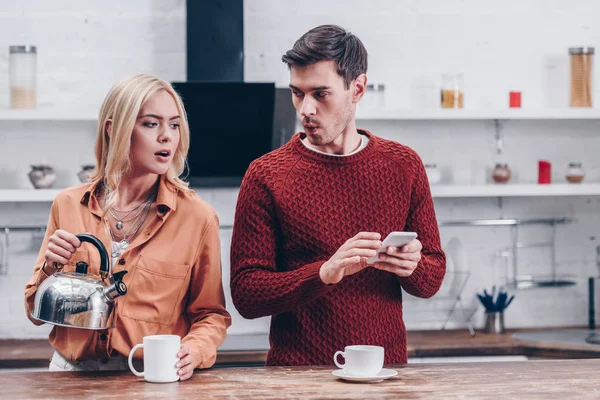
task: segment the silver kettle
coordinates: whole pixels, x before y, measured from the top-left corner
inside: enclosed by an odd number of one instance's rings
[[[109,276],[109,258],[107,250],[101,241],[91,234],[80,234],[75,236],[82,242],[88,242],[95,246],[100,254],[100,277],[86,273],[89,265],[82,261],[76,263],[76,272],[58,272],[45,279],[40,285],[36,293],[32,317],[43,322],[60,326],[97,330],[113,328],[111,316],[114,306],[114,299],[127,293],[127,288],[122,278],[128,271],[120,271]]]

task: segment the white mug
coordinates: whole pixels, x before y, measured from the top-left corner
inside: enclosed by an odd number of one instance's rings
[[[346,346],[344,351],[337,351],[334,355],[334,363],[346,373],[349,375],[360,377],[368,377],[375,376],[382,370],[384,361],[384,348],[379,346],[361,345],[354,345],[350,346]],[[339,354],[340,355],[344,356],[345,364],[340,364],[337,359]]]
[[[148,382],[159,383],[174,382],[179,380],[178,369],[176,365],[179,361],[178,353],[181,346],[180,342],[181,340],[178,335],[152,335],[143,337],[143,344],[138,344],[133,347],[129,353],[128,362],[130,370],[137,376],[142,377]],[[132,366],[132,359],[135,352],[138,348],[144,348],[144,353],[143,362],[144,368],[144,372],[139,372]]]

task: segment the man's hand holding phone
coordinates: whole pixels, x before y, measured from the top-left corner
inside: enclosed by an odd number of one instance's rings
[[[377,256],[368,260],[368,263],[375,268],[393,273],[401,277],[407,277],[411,275],[417,267],[421,257],[422,244],[416,237],[416,233],[412,232],[392,232],[384,241],[381,248],[378,252]]]
[[[381,235],[375,232],[361,232],[356,235],[344,243],[330,259],[321,266],[319,273],[321,280],[327,284],[338,284],[345,276],[355,274],[368,266],[367,258],[373,257],[377,254],[377,250],[382,246]]]

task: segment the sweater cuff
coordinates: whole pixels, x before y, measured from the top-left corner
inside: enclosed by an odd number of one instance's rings
[[[320,270],[325,261],[320,261],[309,264],[307,264],[304,270],[304,275],[302,280],[305,281],[305,289],[310,299],[313,296],[317,297],[325,293],[330,290],[334,285],[329,285],[323,282],[320,276]]]
[[[422,283],[425,278],[425,270],[424,263],[420,262],[417,267],[410,276],[406,277],[399,277],[401,284],[415,288],[419,288],[422,284]]]

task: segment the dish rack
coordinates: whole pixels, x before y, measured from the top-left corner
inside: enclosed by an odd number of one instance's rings
[[[45,226],[0,226],[0,276],[9,274],[9,256],[10,238],[11,234],[18,232],[33,232],[32,240],[35,240],[33,249],[36,253],[41,246],[46,228]]]
[[[557,274],[556,269],[555,241],[557,225],[570,223],[573,219],[565,218],[515,219],[482,219],[447,221],[439,221],[439,226],[464,226],[468,227],[487,226],[506,226],[512,229],[512,245],[503,251],[512,256],[512,269],[507,263],[506,286],[514,288],[541,287],[555,287],[573,285],[575,282]],[[478,309],[471,306],[466,306],[463,297],[463,292],[470,278],[470,270],[447,271],[446,276],[438,294],[431,299],[449,302],[443,323],[440,329],[444,330],[453,319],[460,318],[460,323],[465,325],[471,336],[475,336],[472,319]],[[535,276],[519,274],[518,267],[518,250],[533,247],[547,247],[551,249],[551,270],[547,276],[539,275]],[[520,225],[548,225],[551,229],[551,240],[540,243],[523,243],[519,241],[519,229]]]
[[[452,304],[448,312],[445,320],[441,327],[441,330],[445,330],[448,324],[455,315],[458,310],[461,313],[463,322],[466,326],[471,336],[475,337],[475,332],[471,321],[478,308],[467,308],[463,303],[462,294],[467,284],[470,277],[470,271],[451,271],[446,273],[446,277],[451,279],[445,279],[440,290],[442,294],[441,296],[433,296],[440,299],[446,298],[451,300]],[[446,296],[442,293],[446,293],[443,289],[446,281],[448,281],[450,287]],[[454,284],[455,289],[452,288]]]
[[[451,321],[457,321],[459,325],[464,326],[468,329],[471,336],[475,335],[472,319],[478,308],[468,307],[464,304],[463,293],[471,275],[470,271],[460,271],[447,271],[438,293],[429,299],[421,299],[403,294],[403,302],[419,315],[419,324],[424,325],[430,322],[431,326],[424,329],[436,329],[445,330]]]
[[[440,226],[506,226],[511,227],[512,244],[508,247],[500,250],[500,254],[506,254],[512,257],[512,268],[507,262],[506,269],[506,286],[511,288],[522,289],[536,287],[558,287],[569,286],[577,283],[568,275],[558,275],[556,269],[556,253],[555,246],[556,230],[558,225],[571,223],[573,220],[569,218],[539,218],[537,219],[500,219],[453,221],[440,223]],[[520,249],[530,249],[533,248],[546,248],[550,249],[551,264],[549,273],[542,275],[524,274],[519,274],[518,255]],[[519,227],[523,225],[548,225],[551,229],[551,237],[549,241],[534,243],[525,243],[519,241]]]
[[[558,219],[553,218],[549,219],[523,220],[517,221],[511,228],[512,245],[508,247],[500,250],[500,254],[510,257],[512,261],[511,263],[506,262],[506,286],[516,289],[524,289],[538,287],[558,287],[571,286],[576,284],[575,277],[571,275],[557,273],[556,262],[556,235],[557,225],[570,223],[573,220],[566,218],[562,218]],[[519,272],[519,253],[525,249],[548,249],[550,257],[550,271],[545,274],[524,274]],[[519,226],[528,224],[547,225],[550,227],[550,240],[534,243],[527,243],[519,241]]]

